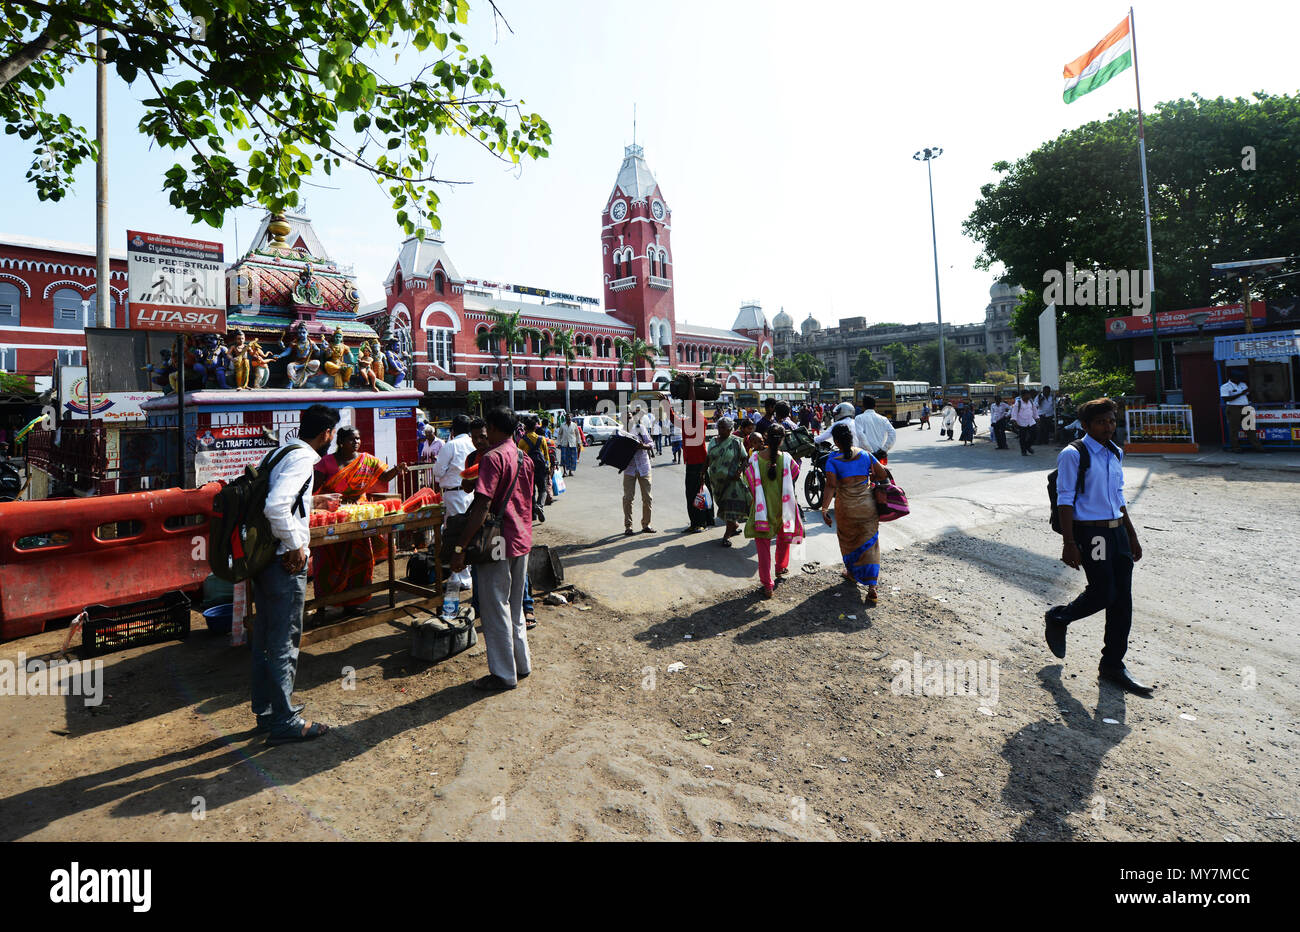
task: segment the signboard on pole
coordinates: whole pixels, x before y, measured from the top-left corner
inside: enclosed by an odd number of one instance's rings
[[[1059,360],[1056,321],[1056,307],[1053,302],[1040,314],[1038,319],[1040,342],[1040,380],[1043,385],[1058,388],[1060,383]]]
[[[128,254],[130,325],[131,329],[176,332],[225,334],[226,329],[225,270],[223,244],[127,230]]]
[[[106,422],[144,422],[147,418],[140,405],[146,400],[160,396],[161,392],[151,391],[117,392],[93,392],[93,404],[88,391],[87,367],[83,366],[61,366],[59,372],[59,407],[63,418],[86,419],[92,418]]]

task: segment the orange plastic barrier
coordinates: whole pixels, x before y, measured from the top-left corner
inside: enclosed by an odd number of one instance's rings
[[[173,489],[77,499],[64,499],[0,504],[0,639],[10,639],[41,632],[49,621],[74,616],[91,604],[114,606],[158,597],[173,590],[197,590],[209,573],[206,550],[214,497],[221,487],[216,481],[196,490]]]

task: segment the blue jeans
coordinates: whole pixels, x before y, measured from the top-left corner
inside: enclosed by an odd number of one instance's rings
[[[251,685],[252,709],[260,726],[268,729],[274,738],[300,733],[305,723],[299,714],[303,708],[291,705],[303,625],[303,611],[307,578],[306,569],[297,574],[289,574],[278,559],[252,579],[256,612],[251,641],[252,667]]]
[[[478,566],[471,563],[470,567],[472,591],[471,604],[476,617],[481,617],[481,611],[478,598],[480,589],[477,573]],[[523,600],[523,611],[527,614],[534,613],[534,603],[531,591],[531,582],[530,577],[526,576]]]

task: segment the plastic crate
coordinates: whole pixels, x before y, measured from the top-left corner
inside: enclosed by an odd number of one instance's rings
[[[92,656],[117,650],[165,641],[186,639],[190,632],[190,599],[178,589],[156,599],[110,607],[101,605],[90,606],[87,610],[88,618],[82,629],[82,645],[85,655]]]

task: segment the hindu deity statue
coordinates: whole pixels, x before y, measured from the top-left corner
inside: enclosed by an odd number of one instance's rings
[[[269,357],[261,348],[259,339],[255,338],[247,344],[247,355],[249,371],[250,387],[256,389],[265,388],[269,379]]]
[[[150,364],[142,368],[150,374],[150,383],[159,386],[165,392],[175,389],[172,377],[176,370],[176,366],[173,362],[171,349],[164,348],[159,351],[162,361],[162,366]]]
[[[363,341],[358,351],[358,365],[357,374],[369,387],[373,391],[380,391],[377,382],[377,375],[374,368],[375,356],[368,341]]]
[[[309,378],[317,373],[321,366],[321,361],[317,358],[321,351],[310,339],[305,322],[300,321],[287,329],[280,343],[285,349],[277,358],[286,360],[286,371],[291,387],[302,388]]]
[[[229,359],[226,348],[218,334],[204,334],[193,348],[193,368],[201,387],[205,387],[209,381],[214,381],[220,389],[228,389],[227,376]]]
[[[341,327],[337,327],[331,337],[326,359],[323,363],[322,367],[326,373],[333,377],[335,381],[335,388],[340,389],[347,388],[353,373],[354,369],[350,362],[351,354],[348,348],[344,343]]]
[[[406,370],[402,357],[396,348],[393,340],[389,338],[384,341],[383,351],[380,356],[381,362],[381,372],[379,377],[395,387],[400,386],[406,374]]]
[[[228,354],[232,365],[233,378],[236,389],[243,390],[248,388],[249,376],[248,346],[243,329],[236,331],[235,341],[229,348]]]

